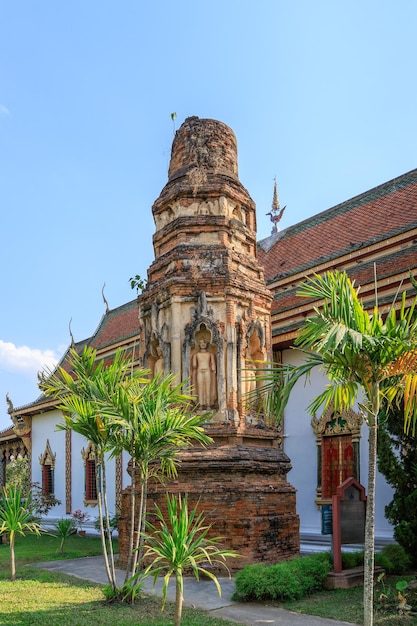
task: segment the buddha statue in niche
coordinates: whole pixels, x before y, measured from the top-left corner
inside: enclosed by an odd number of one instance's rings
[[[164,360],[162,350],[159,344],[156,348],[156,355],[153,368],[153,377],[156,377],[158,375],[164,375]]]
[[[151,372],[152,378],[156,377],[158,375],[163,376],[165,372],[165,366],[163,353],[162,348],[159,343],[158,339],[153,334],[153,338],[151,342],[151,353],[148,361]]]
[[[198,401],[199,407],[203,410],[215,408],[217,397],[216,389],[217,385],[216,358],[214,348],[210,343],[210,333],[204,326],[204,329],[196,333],[194,350],[191,357],[191,369],[193,389]]]

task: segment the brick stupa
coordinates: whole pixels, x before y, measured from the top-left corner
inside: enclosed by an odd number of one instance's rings
[[[154,372],[173,372],[182,380],[188,381],[189,390],[196,398],[195,410],[209,412],[212,416],[206,430],[215,443],[207,448],[194,448],[181,453],[181,462],[177,479],[164,485],[150,483],[148,495],[148,511],[152,511],[154,502],[165,511],[165,493],[188,493],[190,506],[198,502],[215,534],[225,537],[225,545],[244,557],[229,564],[234,568],[255,562],[273,563],[299,553],[299,520],[296,514],[295,490],[287,480],[287,474],[291,468],[290,460],[281,449],[279,429],[246,407],[245,392],[256,385],[252,365],[271,358],[270,320],[271,293],[265,286],[263,270],[256,257],[256,210],[254,201],[238,179],[237,144],[233,130],[219,121],[189,117],[180,128],[174,138],[167,183],[152,208],[156,229],[153,240],[155,259],[148,271],[148,284],[138,299],[142,331],[140,361]],[[122,517],[119,533],[119,550],[122,563],[126,561],[130,497],[128,488],[122,494]]]

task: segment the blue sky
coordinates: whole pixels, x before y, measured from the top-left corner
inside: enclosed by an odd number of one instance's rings
[[[417,86],[415,64],[417,56],[417,3],[413,0],[227,0],[80,1],[64,2],[21,0],[0,0],[0,204],[1,234],[0,259],[1,294],[0,321],[0,430],[9,425],[5,395],[8,390],[16,407],[32,401],[38,396],[36,371],[60,357],[70,341],[69,322],[76,341],[92,336],[104,311],[102,286],[111,309],[135,297],[128,280],[132,274],[144,275],[153,258],[152,237],[154,230],[151,207],[166,182],[174,127],[170,113],[177,112],[176,128],[190,115],[220,119],[233,129],[238,139],[240,180],[257,204],[259,239],[270,235],[269,217],[275,175],[281,204],[288,205],[280,226],[284,228],[417,167]]]

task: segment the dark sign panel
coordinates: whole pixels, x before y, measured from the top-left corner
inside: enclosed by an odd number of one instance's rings
[[[332,507],[331,503],[326,505],[322,505],[321,510],[321,534],[326,535],[332,534],[333,530],[332,529]]]
[[[349,498],[340,502],[341,543],[341,544],[358,543],[363,543],[365,535],[365,509],[366,503],[356,498],[351,500]],[[349,488],[354,490],[359,494],[358,490],[353,487]]]
[[[363,543],[365,536],[365,528],[366,500],[365,489],[355,478],[351,477],[338,486],[336,495],[332,496],[333,536],[333,545],[334,567],[335,574],[342,572],[342,563],[341,548],[342,544]]]

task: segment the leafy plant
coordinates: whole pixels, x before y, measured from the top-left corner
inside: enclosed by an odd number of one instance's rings
[[[174,376],[148,378],[149,370],[134,368],[134,360],[121,351],[117,351],[111,364],[106,366],[103,360],[96,361],[96,351],[86,346],[80,355],[72,348],[68,364],[72,374],[61,367],[55,372],[43,377],[41,387],[47,396],[52,396],[58,400],[58,408],[62,410],[64,423],[57,425],[58,429],[72,430],[86,437],[94,445],[96,461],[96,477],[99,521],[108,581],[117,592],[115,566],[111,536],[110,516],[107,501],[106,470],[106,455],[113,457],[125,451],[130,455],[132,462],[130,541],[126,571],[126,579],[139,567],[141,552],[133,549],[139,547],[144,518],[146,513],[147,485],[150,475],[164,476],[175,475],[179,450],[198,443],[204,445],[212,443],[212,439],[205,434],[203,424],[208,416],[186,412],[191,398],[182,392],[183,383],[175,384]],[[140,489],[139,507],[135,506],[137,477]],[[137,518],[135,512],[138,507]]]
[[[106,367],[103,360],[97,361],[95,350],[86,345],[80,355],[75,349],[70,349],[69,365],[71,374],[60,366],[56,371],[46,373],[40,386],[47,397],[52,396],[58,400],[58,408],[62,410],[64,423],[57,426],[58,429],[71,430],[84,436],[94,446],[96,461],[95,466],[99,517],[101,521],[101,537],[107,577],[110,585],[116,590],[117,586],[114,555],[108,524],[109,516],[107,500],[106,454],[112,448],[111,435],[115,425],[111,419],[106,419],[101,410],[103,402],[109,402],[112,395],[116,394],[131,370],[131,363],[121,350],[117,351],[111,364]]]
[[[330,553],[319,553],[309,556],[296,558],[268,566],[261,564],[248,565],[238,572],[235,579],[236,589],[233,599],[240,601],[255,601],[272,600],[285,601],[303,598],[323,588],[326,577],[331,568]]]
[[[117,513],[113,515],[109,514],[109,521],[108,528],[111,536],[114,531],[118,529],[119,513],[118,515]],[[94,522],[94,528],[98,531],[102,530],[101,529],[100,518],[98,517],[97,517]]]
[[[165,519],[160,509],[156,505],[156,514],[159,524],[159,528],[147,521],[144,536],[146,544],[145,559],[151,558],[152,562],[143,573],[132,577],[128,583],[128,588],[134,588],[137,581],[141,582],[143,577],[152,574],[154,578],[154,585],[160,574],[164,574],[162,591],[163,597],[163,610],[167,599],[167,588],[171,576],[175,576],[176,594],[175,626],[179,626],[181,622],[183,599],[183,579],[184,571],[189,569],[197,580],[202,573],[213,581],[221,597],[221,587],[217,578],[208,568],[214,564],[222,566],[230,573],[226,562],[226,558],[235,558],[239,556],[236,552],[219,547],[219,542],[225,538],[208,536],[211,526],[206,524],[202,513],[197,513],[197,506],[189,512],[187,498],[173,495],[170,497],[167,493],[167,502],[168,520]]]
[[[376,585],[381,584],[382,586],[382,591],[377,594],[376,603],[376,609],[385,613],[389,613],[394,611],[401,615],[408,614],[413,608],[407,603],[407,599],[404,593],[408,587],[408,580],[398,580],[395,584],[395,588],[390,584],[385,582],[386,574],[384,572],[377,577]]]
[[[31,483],[30,488],[32,496],[32,501],[36,518],[39,517],[46,516],[50,509],[56,506],[61,504],[61,501],[55,497],[54,493],[44,493],[42,487],[39,482]]]
[[[82,531],[84,525],[90,518],[89,514],[79,509],[78,509],[72,513],[72,518],[75,524],[81,532],[81,529]]]
[[[178,457],[180,450],[197,444],[206,445],[212,443],[212,439],[204,433],[203,425],[208,415],[191,414],[188,409],[191,397],[183,393],[184,382],[176,385],[174,374],[163,376],[159,375],[151,379],[128,378],[125,383],[112,398],[113,403],[102,407],[102,414],[116,425],[112,436],[113,454],[119,454],[125,450],[131,457],[131,518],[128,557],[126,569],[126,581],[132,573],[141,570],[144,522],[147,508],[147,495],[148,481],[151,476],[160,479],[175,476],[177,472]],[[141,494],[137,513],[135,516],[137,487]]]
[[[15,554],[15,543],[16,535],[24,535],[28,533],[34,533],[39,535],[41,531],[40,525],[34,519],[34,511],[30,491],[26,498],[22,498],[22,490],[14,486],[9,488],[4,488],[0,502],[0,535],[8,534],[9,538],[11,571],[11,580],[14,581],[16,577]]]
[[[21,489],[23,494],[26,495],[30,489],[30,478],[29,461],[28,457],[22,458],[19,456],[16,458],[12,458],[6,466],[6,487],[15,487]]]
[[[147,281],[146,279],[142,279],[140,275],[137,274],[129,279],[130,285],[132,289],[136,289],[136,292],[138,296],[144,289],[145,289]]]
[[[403,546],[396,544],[390,544],[383,548],[380,554],[388,563],[385,564],[386,573],[392,574],[401,575],[407,572],[411,564],[411,560]]]
[[[64,547],[66,539],[76,531],[76,523],[74,519],[70,518],[61,518],[54,526],[57,532],[57,536],[61,539],[59,550],[60,554],[64,554]]]
[[[394,526],[394,537],[399,544],[404,547],[414,564],[417,565],[417,450],[414,437],[404,431],[402,420],[404,409],[402,405],[389,408],[384,404],[382,425],[378,442],[378,469],[385,477],[388,483],[392,486],[394,491],[392,500],[385,508],[385,514],[387,518]]]

